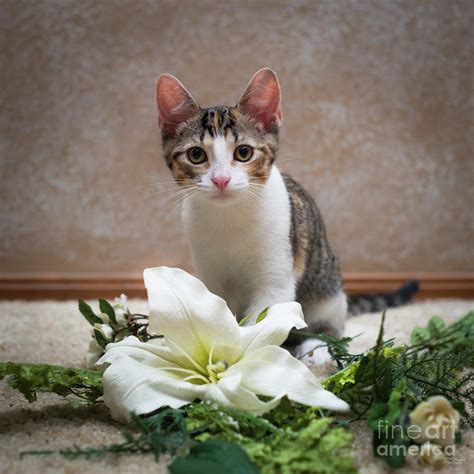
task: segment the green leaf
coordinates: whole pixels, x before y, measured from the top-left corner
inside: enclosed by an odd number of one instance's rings
[[[170,473],[175,474],[258,474],[259,472],[257,468],[242,448],[236,444],[215,439],[210,439],[192,448],[189,454],[184,458],[176,458],[169,467]]]
[[[458,352],[474,347],[474,310],[468,314],[446,327],[444,321],[436,315],[430,319],[426,328],[417,327],[412,331],[411,338],[411,351],[429,350],[436,353],[445,352]]]
[[[402,412],[407,413],[406,405],[407,399],[407,388],[406,381],[402,379],[397,386],[392,389],[389,398],[387,402],[379,402],[374,404],[368,411],[367,416],[367,420],[369,427],[376,431],[379,427],[379,421],[382,420],[388,425],[393,425],[400,417]]]
[[[441,334],[444,330],[445,328],[445,324],[443,320],[439,317],[437,316],[433,316],[428,323],[428,328],[430,332],[433,336]]]
[[[96,329],[93,330],[94,336],[95,338],[100,347],[101,347],[104,351],[106,347],[108,343],[108,342],[101,332]]]
[[[257,323],[258,323],[264,320],[268,313],[269,307],[267,307],[262,311],[261,311],[257,317],[256,322]]]
[[[110,304],[109,302],[103,299],[99,299],[99,307],[101,312],[107,314],[109,318],[113,325],[117,324],[115,312],[114,308]]]
[[[35,401],[37,397],[37,392],[46,392],[55,393],[63,397],[73,394],[90,402],[95,402],[102,394],[102,375],[96,371],[43,364],[13,363],[8,362],[6,363],[0,363],[0,380],[9,375],[8,383],[11,388],[18,390],[22,393],[29,402]]]
[[[260,312],[256,319],[256,323],[254,324],[261,322],[266,316],[268,312],[269,307],[267,307],[262,311]],[[242,326],[246,325],[247,322],[253,317],[253,313],[250,313],[244,317],[239,321],[239,325]]]
[[[410,342],[414,345],[423,343],[430,340],[430,333],[429,329],[425,328],[417,327],[412,331],[410,338]]]
[[[435,338],[440,337],[443,333],[445,329],[445,324],[443,320],[437,316],[433,316],[429,321],[427,327],[423,328],[421,327],[416,327],[412,332],[410,340],[413,345],[421,344],[426,343],[431,341]]]
[[[78,303],[79,310],[88,322],[92,326],[97,323],[102,324],[103,322],[93,311],[91,307],[83,300],[79,300]]]
[[[359,366],[360,362],[358,361],[347,366],[343,369],[337,372],[329,377],[323,381],[323,387],[326,388],[336,394],[340,392],[346,385],[355,383],[355,374]]]

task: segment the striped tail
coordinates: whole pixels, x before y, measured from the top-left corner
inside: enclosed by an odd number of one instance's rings
[[[419,289],[420,285],[419,281],[413,280],[405,283],[398,289],[390,293],[370,294],[366,294],[354,295],[348,298],[348,302],[349,306],[348,311],[352,316],[364,313],[381,311],[386,308],[399,306],[409,302],[412,297]]]

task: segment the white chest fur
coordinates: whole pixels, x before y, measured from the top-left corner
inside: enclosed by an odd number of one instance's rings
[[[184,202],[182,215],[194,263],[200,277],[211,291],[224,298],[233,312],[239,316],[257,313],[269,305],[280,302],[293,301],[295,297],[295,279],[293,273],[293,259],[289,236],[291,215],[289,197],[281,173],[274,166],[265,186],[258,189],[258,196],[252,197],[244,196],[236,202],[226,206],[218,206],[206,199],[201,199]]]

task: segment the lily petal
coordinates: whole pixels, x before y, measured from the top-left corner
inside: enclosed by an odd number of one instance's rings
[[[215,402],[220,405],[233,407],[245,411],[260,415],[276,407],[279,403],[281,397],[267,401],[263,401],[258,398],[256,394],[244,387],[241,383],[241,374],[234,374],[233,376],[225,377],[220,380],[217,384],[209,384],[203,400]]]
[[[244,352],[248,353],[265,346],[271,345],[280,346],[287,338],[289,333],[292,328],[300,329],[308,326],[304,320],[302,309],[300,304],[296,302],[290,302],[286,303],[281,303],[270,307],[266,316],[262,321],[253,325],[245,326],[241,326],[241,335],[244,348]]]
[[[233,347],[232,342],[239,343],[239,327],[234,316],[223,299],[211,293],[201,281],[181,269],[164,267],[145,269],[144,274],[144,279],[147,290],[150,310],[149,327],[150,331],[163,334],[172,351],[184,354],[205,367],[208,361],[208,354],[212,344],[227,352],[225,357],[221,353],[221,357],[231,363],[238,355],[241,347]]]
[[[95,366],[103,367],[105,363],[113,363],[119,357],[125,354],[142,363],[147,363],[153,367],[164,368],[170,368],[179,369],[176,373],[180,371],[184,374],[183,369],[189,371],[190,370],[195,371],[196,367],[183,355],[172,351],[169,347],[153,342],[144,343],[134,336],[129,336],[122,341],[115,343],[111,343],[107,345],[106,352]]]
[[[97,365],[107,363],[111,363],[125,355],[131,357],[139,362],[151,365],[155,367],[167,367],[176,364],[180,364],[181,360],[174,355],[166,346],[160,346],[156,344],[142,342],[134,336],[129,336],[119,342],[111,343],[106,346],[106,352],[98,362]]]
[[[189,403],[198,398],[203,398],[207,385],[197,385],[174,378],[166,371],[141,362],[132,357],[125,355],[117,355],[114,362],[105,371],[103,376],[104,396],[104,402],[110,408],[112,417],[118,421],[124,422],[130,420],[130,413],[143,414],[151,413],[161,407],[166,406],[177,408]],[[149,354],[143,357],[148,358]]]
[[[340,411],[345,411],[349,409],[348,404],[323,388],[312,372],[306,366],[287,351],[277,346],[268,346],[246,354],[242,360],[231,367],[225,373],[226,377],[238,373],[242,374],[242,386],[257,394],[272,397],[280,398],[286,395],[289,399],[302,404]]]

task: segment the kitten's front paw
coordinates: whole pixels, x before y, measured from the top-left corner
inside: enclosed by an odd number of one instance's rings
[[[308,366],[313,365],[323,365],[330,361],[331,361],[331,357],[324,342],[318,339],[307,339],[302,343],[296,347],[295,352],[295,356]]]

